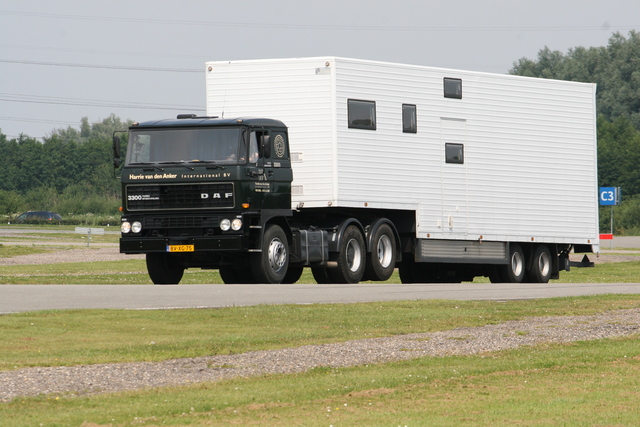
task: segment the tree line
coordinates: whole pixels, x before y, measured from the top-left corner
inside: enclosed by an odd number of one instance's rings
[[[112,163],[111,138],[114,131],[127,129],[131,122],[122,120],[112,115],[101,122],[90,124],[87,118],[82,118],[79,130],[71,127],[54,130],[50,136],[43,138],[42,142],[25,135],[10,140],[0,132],[0,214],[10,218],[24,211],[31,210],[48,210],[60,213],[63,217],[71,215],[115,215],[120,205],[120,182],[114,178]]]
[[[26,210],[53,210],[64,216],[76,214],[115,215],[120,204],[120,182],[113,178],[111,140],[114,131],[127,129],[132,123],[112,115],[103,121],[90,124],[85,116],[81,121],[80,128],[56,129],[41,142],[24,135],[10,140],[0,132],[0,215],[12,216]],[[574,48],[565,53],[544,48],[539,51],[537,59],[522,58],[515,62],[509,73],[515,75],[597,83],[598,143],[598,175],[599,186],[623,188],[623,205],[616,208],[616,233],[640,234],[640,32],[631,31],[627,37],[615,32],[605,47]],[[605,210],[601,214],[601,230],[609,230],[609,212]]]

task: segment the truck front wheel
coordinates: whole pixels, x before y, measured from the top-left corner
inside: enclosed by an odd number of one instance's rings
[[[219,273],[222,280],[225,284],[254,284],[258,283],[250,270],[246,268],[246,263],[243,263],[243,266],[240,268],[235,268],[232,266],[221,266],[219,269]]]
[[[337,262],[338,266],[327,270],[331,280],[335,283],[358,283],[363,277],[365,269],[366,259],[366,252],[364,238],[358,227],[351,225],[346,228],[339,245],[339,250]]]
[[[288,269],[289,259],[289,251],[288,242],[285,234],[280,226],[273,224],[266,227],[262,242],[261,252],[252,254],[252,269],[255,277],[259,283],[271,283],[269,284],[281,283],[284,279]]]
[[[184,267],[181,266],[175,257],[164,253],[148,253],[146,256],[146,262],[149,275],[153,283],[158,285],[171,284],[178,284],[182,278],[184,271]]]

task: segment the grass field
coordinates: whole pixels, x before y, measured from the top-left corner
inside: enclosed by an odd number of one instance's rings
[[[640,395],[640,343],[637,336],[621,339],[529,347],[477,356],[425,358],[404,362],[346,368],[320,367],[302,374],[242,378],[215,383],[86,397],[55,395],[19,399],[0,405],[0,426],[139,426],[272,425],[349,426],[353,425],[394,426],[504,426],[508,425],[637,426],[638,415],[637,400]],[[455,301],[409,301],[388,303],[238,307],[224,309],[157,311],[95,310],[24,313],[0,316],[0,370],[26,366],[49,366],[141,360],[163,360],[168,358],[231,353],[406,333],[443,330],[461,326],[478,326],[535,316],[589,314],[618,309],[640,307],[640,296],[603,296],[503,302]]]
[[[473,356],[427,357],[410,361],[345,368],[319,367],[301,374],[273,375],[159,389],[91,396],[45,395],[0,404],[0,426],[80,426],[84,427],[265,425],[340,426],[637,426],[640,418],[640,335],[624,338],[528,347]],[[228,354],[419,332],[431,332],[465,326],[480,326],[537,316],[593,314],[617,309],[640,308],[640,295],[604,295],[596,296],[517,301],[407,301],[360,304],[330,304],[235,307],[220,309],[141,311],[124,310],[62,310],[0,315],[0,372],[29,367],[160,360],[218,354]],[[126,261],[52,264],[0,267],[0,283],[43,283],[87,284],[150,283],[143,259]],[[639,282],[640,262],[620,262],[561,273],[562,282]],[[222,283],[216,271],[188,270],[182,283]],[[43,246],[0,246],[0,257],[48,251]],[[307,272],[301,280],[313,283]],[[399,282],[396,274],[389,282]]]

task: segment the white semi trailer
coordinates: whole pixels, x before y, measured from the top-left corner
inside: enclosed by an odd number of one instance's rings
[[[150,276],[161,278],[190,267],[219,268],[225,282],[296,282],[304,267],[310,267],[319,283],[356,283],[362,280],[387,280],[397,267],[403,282],[460,282],[487,275],[493,282],[547,282],[568,267],[568,253],[599,251],[598,229],[595,84],[590,84],[331,57],[209,62],[205,65],[207,117],[183,116],[177,120],[146,123],[131,127],[130,143],[138,133],[174,131],[172,150],[188,143],[179,136],[192,129],[241,128],[238,162],[226,165],[227,172],[205,174],[203,159],[187,154],[176,154],[175,165],[163,165],[184,170],[182,162],[191,160],[192,173],[179,173],[173,178],[149,179],[145,184],[228,182],[235,198],[233,204],[199,210],[241,220],[234,245],[204,243],[207,238],[218,239],[228,231],[199,226],[173,233],[158,220],[154,236],[162,241],[156,246],[145,246],[144,232],[122,234],[123,252],[147,253]],[[136,216],[166,217],[161,205],[141,206],[125,212],[123,222],[130,224]],[[123,196],[127,204],[127,186],[137,184],[140,166],[128,156],[123,175]],[[190,217],[194,211],[172,208],[171,216]]]

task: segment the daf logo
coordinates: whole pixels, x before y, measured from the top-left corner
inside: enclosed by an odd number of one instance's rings
[[[226,199],[231,198],[233,197],[233,193],[214,193],[210,194],[206,193],[201,193],[201,199],[207,199],[211,198],[216,199],[220,199],[224,198]]]

